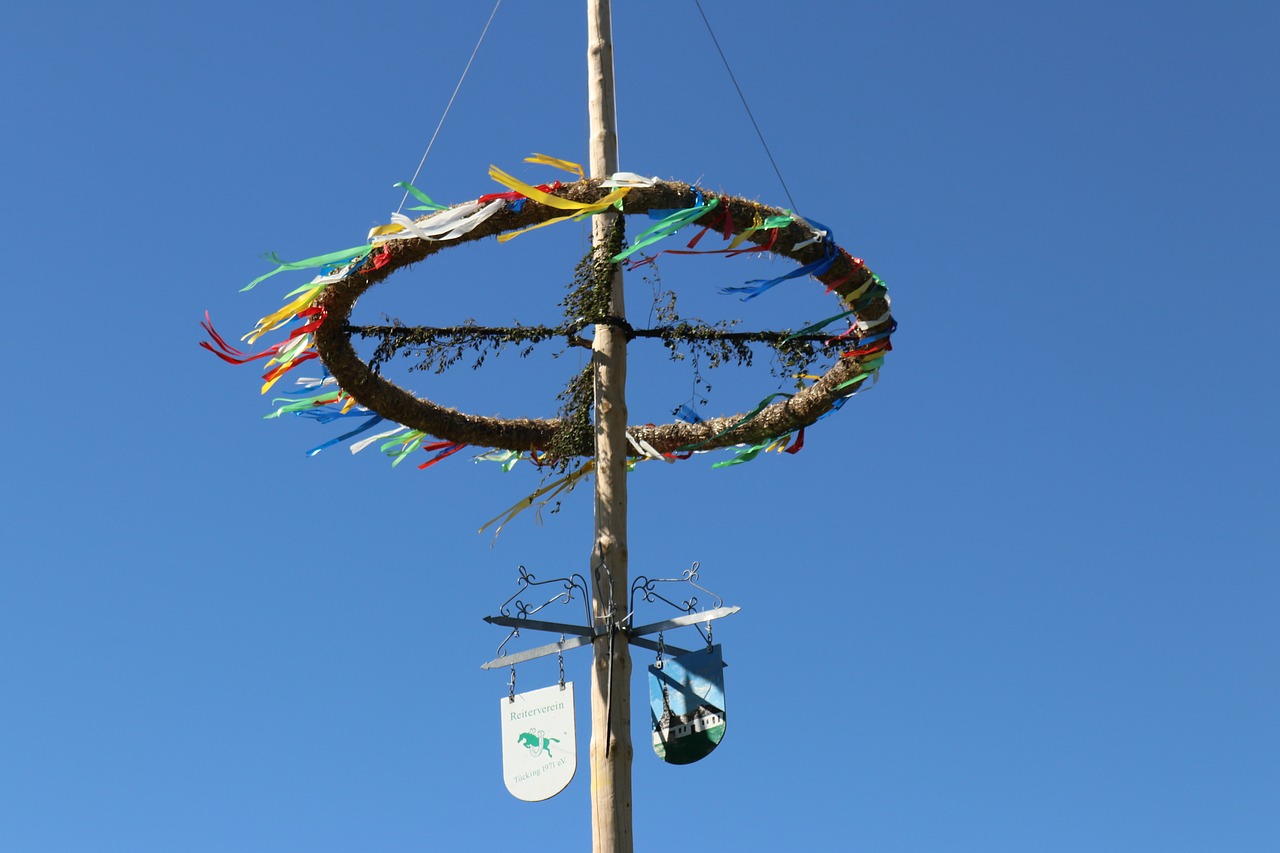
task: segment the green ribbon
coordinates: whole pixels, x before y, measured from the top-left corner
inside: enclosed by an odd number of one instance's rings
[[[837,386],[834,390],[838,391],[854,385],[863,381],[882,366],[885,359],[883,355],[870,361],[861,364],[862,372],[856,376],[848,380]]]
[[[407,209],[411,210],[444,210],[449,209],[445,206],[437,203],[424,193],[409,183],[404,181],[393,183],[393,187],[404,189],[424,204]]]
[[[283,414],[310,409],[317,406],[335,402],[340,396],[340,392],[329,391],[312,397],[294,400],[293,398],[273,398],[272,403],[284,402],[288,405],[281,406],[273,412],[264,416],[264,419],[278,418]]]
[[[372,251],[373,246],[363,245],[326,254],[294,262],[283,262],[273,252],[267,255],[268,260],[280,264],[276,269],[257,278],[241,289],[241,293],[250,290],[264,280],[286,270],[298,270],[319,267],[365,257]]]
[[[828,325],[840,319],[853,315],[855,311],[849,310],[832,316],[812,325],[806,327],[790,335],[784,339],[784,343],[798,337],[816,332],[824,328]]]
[[[722,468],[747,462],[754,460],[755,458],[777,439],[769,439],[764,442],[746,449],[741,452],[731,459],[713,463],[712,468]]]
[[[713,198],[705,204],[674,212],[637,236],[635,244],[612,258],[611,261],[616,262],[622,261],[634,253],[667,237],[704,215],[719,204],[719,198]]]
[[[795,395],[782,392],[777,392],[763,399],[753,410],[749,412],[741,419],[726,429],[701,442],[676,448],[681,452],[695,450],[737,429],[755,418],[774,400],[779,397],[790,398]]]
[[[395,468],[405,458],[420,447],[426,437],[425,433],[414,429],[409,433],[394,438],[384,443],[380,449],[384,454],[395,457],[391,467]],[[397,450],[393,449],[397,445],[402,445],[402,449]]]

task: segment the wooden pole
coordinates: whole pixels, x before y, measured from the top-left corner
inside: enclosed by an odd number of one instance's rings
[[[616,625],[628,606],[628,549],[627,542],[626,337],[624,329],[612,324],[595,325],[592,357],[595,368],[595,532],[591,557],[593,616],[597,623]],[[592,729],[590,749],[593,849],[596,853],[633,853],[631,770],[633,751],[630,734],[630,653],[626,637],[610,635],[595,640],[592,676]],[[589,163],[591,177],[606,177],[618,171],[610,0],[588,0]],[[616,210],[593,216],[593,246],[597,253],[608,252],[609,236],[621,215]],[[622,270],[616,265],[612,271],[610,315],[619,320],[625,317]]]

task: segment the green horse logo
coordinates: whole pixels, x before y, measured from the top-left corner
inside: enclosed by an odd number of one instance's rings
[[[543,729],[521,733],[518,737],[518,742],[523,746],[529,749],[535,758],[545,752],[550,757],[554,757],[551,752],[550,747],[551,742],[559,743],[560,739],[546,737]]]

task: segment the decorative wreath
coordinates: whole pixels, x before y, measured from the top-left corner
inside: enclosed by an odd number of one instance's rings
[[[420,447],[437,453],[424,468],[468,446],[489,449],[488,458],[508,462],[526,455],[535,460],[593,457],[590,431],[567,432],[565,419],[502,418],[467,414],[416,396],[389,381],[357,355],[350,336],[369,331],[348,323],[353,306],[363,293],[398,270],[453,245],[495,236],[502,242],[523,231],[614,209],[659,220],[624,248],[619,227],[602,269],[627,261],[638,264],[637,255],[687,225],[701,226],[701,232],[678,254],[767,252],[793,259],[800,267],[782,276],[725,289],[750,300],[789,279],[813,276],[838,296],[842,312],[781,339],[806,338],[839,348],[839,357],[826,373],[794,394],[771,394],[751,411],[729,416],[628,426],[628,434],[635,457],[685,458],[692,452],[747,445],[729,464],[750,459],[765,449],[800,449],[804,428],[838,408],[881,367],[895,326],[885,285],[859,260],[835,244],[828,229],[787,211],[685,184],[620,173],[605,180],[581,178],[573,183],[530,186],[494,167],[489,174],[508,190],[451,207],[440,206],[412,186],[399,183],[431,212],[415,220],[395,213],[391,224],[373,229],[365,245],[279,266],[244,289],[286,269],[320,268],[320,275],[290,294],[287,306],[263,319],[245,338],[251,342],[292,325],[285,340],[254,355],[229,346],[205,321],[212,340],[201,345],[233,364],[268,357],[264,393],[285,373],[317,356],[332,375],[303,389],[321,393],[284,400],[273,416],[293,412],[325,421],[343,417],[364,417],[366,424],[311,451],[316,452],[367,431],[384,420],[399,426],[371,438],[390,438],[382,448],[398,460]],[[633,336],[646,334],[600,312],[554,331],[572,336],[591,323],[614,324]],[[701,250],[695,248],[708,232],[729,241],[727,249]],[[536,154],[528,160],[582,172],[577,165]],[[706,332],[701,335],[721,334],[740,339],[764,340],[753,333]],[[832,335],[822,329],[846,319],[848,330]],[[669,329],[648,334],[652,337],[672,335]],[[454,327],[473,334],[477,327]]]

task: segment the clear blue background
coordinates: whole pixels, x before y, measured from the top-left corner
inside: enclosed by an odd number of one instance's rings
[[[705,584],[744,611],[716,628],[729,662],[727,740],[700,765],[667,768],[647,751],[644,704],[635,706],[637,849],[945,851],[1260,851],[1280,848],[1275,336],[1280,12],[1264,2],[840,3],[706,0],[704,4],[798,204],[888,281],[901,327],[879,385],[811,434],[804,452],[713,472],[708,459],[638,468],[631,481],[632,572],[669,576],[700,560]],[[538,475],[452,459],[425,472],[337,449],[308,460],[303,451],[336,433],[300,420],[268,421],[253,367],[229,368],[196,347],[204,310],[233,339],[308,275],[281,276],[241,295],[269,250],[292,259],[355,245],[400,202],[391,183],[410,177],[491,9],[490,3],[50,3],[12,10],[0,35],[3,242],[6,250],[3,570],[0,574],[0,849],[19,851],[588,849],[590,839],[584,706],[578,779],[548,804],[517,803],[501,786],[497,709],[507,676],[479,671],[503,635],[479,620],[513,591],[517,564],[546,577],[585,569],[590,543],[590,491],[580,488],[541,527],[524,515],[494,540],[476,528],[538,485]],[[520,160],[532,152],[585,160],[584,3],[505,2],[418,182],[437,199],[456,203],[492,190],[490,162],[535,182],[555,176]],[[692,3],[616,3],[615,19],[622,167],[787,204]],[[370,294],[360,310],[420,322],[551,320],[584,234],[568,224],[557,234],[457,249]],[[748,305],[714,291],[759,275],[764,261],[716,259],[677,289],[698,314],[772,327],[825,316],[813,282],[795,281]],[[546,415],[571,366],[540,355],[455,373],[440,399],[491,413]],[[689,399],[688,381],[636,363],[631,382],[642,420]],[[724,411],[751,405],[775,380],[758,370],[743,380],[712,376]],[[554,660],[520,669],[522,690],[553,683]],[[587,652],[566,661],[586,698]],[[633,313],[646,311],[647,285],[632,276]],[[679,261],[663,261],[664,284],[676,285]],[[550,389],[526,390],[522,366]]]

